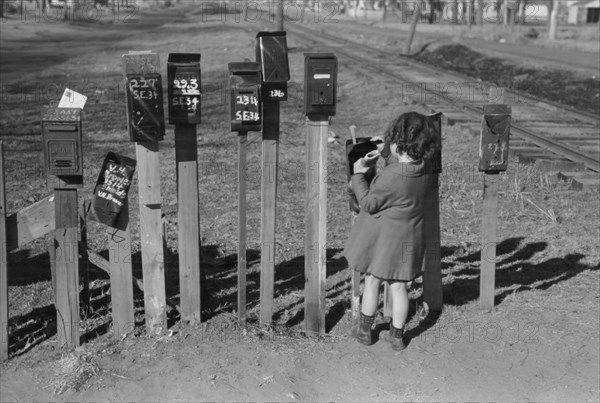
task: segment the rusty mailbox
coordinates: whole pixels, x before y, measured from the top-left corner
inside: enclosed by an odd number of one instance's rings
[[[66,108],[50,107],[44,112],[42,120],[42,132],[45,170],[48,176],[69,177],[82,180],[83,174],[82,134],[81,125],[81,108]]]
[[[261,66],[262,78],[262,99],[265,101],[284,101],[288,99],[288,88],[287,83],[290,78],[286,32],[259,32],[257,36],[256,55],[256,61]]]
[[[200,59],[201,55],[198,53],[170,53],[168,57],[167,67],[168,85],[168,98],[169,124],[199,124],[201,121],[201,78]]]
[[[304,84],[305,114],[312,120],[325,120],[329,116],[334,116],[336,112],[337,63],[337,59],[335,55],[331,53],[305,53],[305,79]]]
[[[262,130],[261,85],[261,69],[259,63],[247,62],[229,63],[230,81],[229,79],[230,93],[230,113],[231,131],[245,132]]]
[[[511,106],[503,104],[489,104],[484,106],[480,139],[479,158],[479,171],[490,172],[490,173],[497,172],[506,171],[508,163],[509,142],[511,118]]]

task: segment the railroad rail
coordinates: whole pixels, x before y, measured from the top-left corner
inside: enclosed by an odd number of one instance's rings
[[[515,151],[531,152],[532,147],[537,147],[574,162],[596,172],[600,172],[600,118],[594,114],[576,110],[504,88],[506,100],[513,99],[513,121],[510,131],[525,141],[517,145]],[[435,84],[440,82],[455,83],[474,82],[473,78],[435,68],[402,55],[336,36],[322,29],[318,31],[298,24],[288,24],[285,30],[306,42],[316,43],[343,57],[353,61],[362,69],[370,70],[376,74],[384,75],[403,83]],[[420,90],[431,95],[432,98],[441,100],[443,104],[427,105],[434,110],[450,108],[455,111],[465,114],[477,121],[481,118],[483,104],[489,103],[488,93],[473,92],[473,98],[467,102],[455,99],[435,89],[429,88],[425,85]],[[539,152],[532,152],[539,156]],[[548,127],[553,124],[558,126]]]

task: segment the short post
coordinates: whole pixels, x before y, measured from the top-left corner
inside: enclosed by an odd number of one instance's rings
[[[337,76],[337,58],[331,53],[310,53],[305,55],[305,110],[307,117],[306,183],[305,284],[305,330],[307,334],[322,334],[326,332],[326,275],[327,185],[327,140],[329,129],[329,117],[335,115]]]
[[[201,83],[200,54],[190,53],[170,53],[168,61],[169,122],[175,125],[175,154],[177,170],[178,216],[179,272],[181,315],[183,320],[193,323],[201,323],[201,281],[199,203],[198,172],[198,150],[196,126],[201,120],[200,89]]]
[[[79,266],[78,243],[78,226],[79,222],[77,189],[83,187],[83,166],[81,116],[81,108],[60,108],[50,107],[45,112],[42,119],[42,134],[45,170],[49,187],[53,187],[55,191],[55,228],[54,235],[56,280],[55,299],[57,314],[57,330],[59,346],[76,347],[80,345],[79,322]]]
[[[158,55],[150,52],[131,52],[122,56],[126,81],[128,127],[131,141],[136,141],[136,157],[138,165],[138,182],[141,250],[144,282],[144,299],[146,326],[148,333],[159,334],[167,328],[165,277],[165,265],[163,243],[163,231],[161,211],[159,140],[164,138],[165,129],[161,75]]]
[[[131,237],[129,227],[129,215],[128,194],[136,165],[136,160],[109,152],[105,158],[99,174],[92,199],[90,208],[87,214],[88,219],[99,222],[107,226],[109,258],[109,266],[113,328],[114,337],[117,339],[122,335],[133,331],[135,326],[134,311],[131,248]]]
[[[257,36],[256,57],[262,72],[261,97],[263,101],[262,163],[261,196],[261,266],[260,289],[260,323],[264,325],[270,325],[272,320],[274,297],[275,241],[278,160],[280,121],[280,107],[279,102],[287,100],[287,82],[290,78],[286,36],[286,32],[259,32]]]
[[[431,311],[441,312],[443,304],[443,294],[441,272],[440,208],[439,189],[439,176],[442,172],[442,152],[441,148],[431,162],[432,173],[428,177],[427,189],[425,194],[424,219],[424,231],[426,235],[425,250],[425,255],[423,265],[423,299]],[[438,113],[428,116],[435,124],[440,137],[440,146],[442,129],[441,120],[442,114]]]
[[[229,63],[230,77],[229,81],[230,103],[230,115],[231,131],[238,133],[238,223],[237,277],[238,293],[237,304],[238,320],[241,325],[245,327],[246,315],[246,279],[247,273],[246,250],[247,223],[246,210],[247,206],[246,193],[246,152],[248,131],[260,131],[262,127],[261,104],[261,71],[259,63],[242,62],[244,63]]]
[[[0,361],[8,360],[8,290],[7,273],[8,269],[7,256],[7,243],[6,220],[7,213],[6,208],[5,185],[4,156],[4,144],[0,140]]]
[[[499,173],[507,170],[511,114],[511,107],[504,104],[486,104],[483,110],[481,136],[480,134],[479,170],[483,172],[484,189],[483,194],[481,261],[480,288],[480,309],[485,310],[492,310],[495,304],[495,269],[497,234],[497,209],[498,199]]]

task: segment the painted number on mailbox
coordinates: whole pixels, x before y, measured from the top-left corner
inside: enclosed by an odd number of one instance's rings
[[[161,79],[159,74],[148,74],[144,75],[130,74],[127,77],[127,94],[130,116],[130,135],[132,141],[155,141],[163,139],[165,130],[164,123],[164,115],[162,89]]]

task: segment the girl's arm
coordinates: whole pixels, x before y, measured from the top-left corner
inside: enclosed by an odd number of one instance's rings
[[[351,179],[353,189],[361,209],[364,210],[370,214],[374,214],[391,206],[391,184],[384,172],[381,173],[381,174],[375,177],[370,186],[366,178],[364,173],[358,173],[353,175]]]

